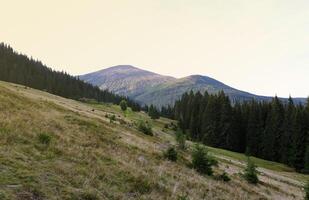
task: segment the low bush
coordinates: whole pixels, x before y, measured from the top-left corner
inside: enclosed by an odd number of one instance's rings
[[[304,190],[305,188],[305,200],[309,200],[309,179],[306,184]]]
[[[133,178],[132,181],[131,192],[136,192],[140,194],[146,194],[151,192],[153,187],[153,183],[152,185],[145,177],[135,177],[137,178]]]
[[[229,182],[231,179],[227,174],[228,173],[224,172],[216,177],[218,178],[217,179],[225,182]]]
[[[177,124],[175,124],[172,122],[171,121],[170,125],[169,125],[171,130],[176,131],[178,130],[178,128]]]
[[[188,194],[184,195],[179,195],[177,199],[178,200],[189,200]]]
[[[152,128],[150,124],[148,122],[140,121],[138,124],[138,130],[147,135],[153,136]]]
[[[164,151],[164,157],[169,160],[174,162],[177,161],[178,154],[177,153],[176,149],[173,147],[169,147],[165,153]]]
[[[195,170],[196,168],[196,171],[202,174],[211,175],[213,174],[212,166],[216,164],[217,163],[213,158],[208,155],[208,153],[207,149],[203,146],[197,144],[194,149],[192,155],[192,165]]]
[[[186,138],[185,133],[184,135],[181,131],[177,131],[176,136],[176,140],[178,144],[178,148],[182,150],[185,150],[186,148]]]
[[[255,164],[251,161],[249,157],[248,156],[247,166],[245,170],[244,177],[249,183],[253,184],[257,184],[259,180],[258,179],[257,171],[256,168]]]
[[[90,192],[86,192],[81,194],[81,199],[84,200],[99,200],[99,198],[96,193]]]
[[[38,135],[38,139],[41,144],[48,145],[50,144],[51,140],[52,139],[50,135],[46,133],[41,133]]]
[[[126,111],[127,110],[127,106],[128,106],[126,101],[124,100],[122,100],[119,105],[120,105],[120,107],[122,111]]]
[[[105,117],[109,119],[111,124],[112,123],[115,121],[116,121],[116,117],[113,113],[113,115],[110,115],[106,114]]]

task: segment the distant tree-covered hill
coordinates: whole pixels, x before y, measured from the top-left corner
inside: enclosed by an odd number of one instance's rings
[[[109,102],[118,104],[122,99],[126,99],[131,107],[138,110],[139,109],[139,105],[132,101],[122,96],[117,95],[110,92],[106,89],[102,90],[96,86],[94,86],[68,74],[64,72],[55,71],[49,68],[40,62],[29,58],[25,55],[20,54],[15,51],[9,46],[1,42],[0,47],[0,80],[24,85],[37,89],[46,91],[53,94],[68,98],[75,99],[85,98],[94,99],[100,102]]]

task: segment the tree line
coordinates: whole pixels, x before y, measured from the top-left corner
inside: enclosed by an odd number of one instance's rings
[[[309,173],[309,98],[306,106],[300,105],[295,105],[291,97],[287,103],[283,103],[276,97],[270,102],[262,102],[253,100],[248,102],[236,103],[232,104],[227,96],[222,92],[215,94],[208,94],[206,91],[203,95],[199,92],[196,93],[192,92],[183,94],[182,98],[176,102],[173,108],[169,107],[162,109],[163,115],[178,120],[180,129],[184,131],[190,139],[201,142],[207,145],[215,147],[222,148],[273,161],[284,163],[302,172]]]
[[[77,77],[73,77],[65,72],[61,72],[55,71],[50,68],[46,67],[42,62],[29,58],[25,55],[20,54],[16,52],[9,46],[1,42],[0,47],[0,80],[24,85],[33,88],[41,90],[57,95],[67,98],[75,99],[77,100],[83,98],[94,99],[99,102],[108,102],[118,104],[124,99],[127,101],[128,105],[135,111],[140,111],[140,105],[137,103],[125,97],[113,94],[107,90],[102,91],[97,87],[82,81]]]

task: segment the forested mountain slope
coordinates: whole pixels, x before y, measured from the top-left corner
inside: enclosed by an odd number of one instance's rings
[[[27,57],[28,56],[15,52],[10,46],[0,43],[0,80],[20,84],[41,90],[42,90],[61,96],[68,98],[75,99],[85,98],[94,99],[98,101],[105,102],[110,102],[118,104],[124,97],[117,95],[112,93],[107,90],[100,90],[99,88],[88,83],[86,83],[64,72],[55,71],[49,68],[40,62]],[[135,107],[139,106],[132,101],[127,99],[128,103]]]

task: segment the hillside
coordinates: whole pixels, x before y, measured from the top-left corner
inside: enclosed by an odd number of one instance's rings
[[[189,167],[191,160],[190,155],[192,143],[189,141],[189,148],[184,152],[180,152],[180,158],[176,163],[165,160],[162,155],[162,151],[175,142],[174,133],[171,129],[163,127],[173,121],[166,119],[152,120],[143,113],[136,113],[129,110],[124,113],[119,107],[111,104],[88,104],[64,98],[23,86],[0,81],[0,199],[101,199],[195,199],[303,199],[302,185],[309,177],[296,173],[284,165],[255,158],[252,158],[259,167],[261,182],[256,186],[251,185],[244,181],[240,174],[243,170],[245,157],[244,155],[213,148],[208,149],[219,161],[219,166],[215,168],[215,175],[226,171],[232,179],[231,182],[226,183],[207,176],[202,176]],[[136,130],[135,123],[140,120],[148,120],[153,126],[154,136],[147,136]],[[111,124],[108,116],[115,115],[116,120]]]
[[[88,74],[79,76],[80,79],[86,82],[97,86],[104,90],[104,89],[108,89],[116,94],[127,96],[143,104],[153,104],[159,107],[169,105],[173,105],[175,101],[181,97],[183,93],[190,91],[190,90],[204,92],[206,91],[212,94],[222,91],[229,96],[231,100],[238,101],[246,101],[254,99],[262,101],[270,101],[272,97],[259,96],[233,88],[221,82],[207,76],[195,75],[177,79],[172,77],[160,75],[131,66],[127,65],[119,65]],[[306,99],[298,98],[293,100],[297,103],[304,103]]]

